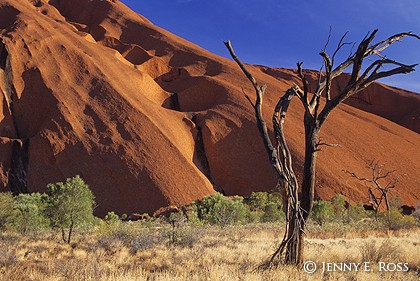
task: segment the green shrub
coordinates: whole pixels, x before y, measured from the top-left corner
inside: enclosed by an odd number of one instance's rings
[[[206,197],[196,203],[198,215],[199,219],[206,223],[216,224],[222,226],[222,227],[230,224],[237,223],[242,223],[246,221],[246,218],[249,212],[248,208],[243,204],[243,198],[238,196],[237,196],[232,199],[225,198],[222,194],[218,193],[217,194]]]
[[[311,216],[312,220],[316,223],[320,225],[322,225],[331,220],[334,216],[334,211],[331,203],[327,201],[323,201],[321,200],[319,201],[314,201],[313,210],[312,208]]]
[[[121,222],[120,217],[112,211],[110,212],[109,212],[105,215],[104,220],[106,224],[111,225],[116,224],[120,222]]]
[[[391,208],[394,207],[398,209],[403,205],[403,201],[400,195],[395,195],[397,196],[393,196],[390,201],[390,206]]]
[[[261,218],[261,221],[264,222],[276,222],[281,220],[281,219],[285,217],[284,214],[281,209],[281,205],[280,207],[276,202],[271,202],[267,203],[264,209],[264,213]]]
[[[27,233],[29,231],[34,231],[48,227],[50,223],[49,219],[45,215],[46,206],[45,199],[45,194],[41,195],[40,193],[32,193],[30,194],[20,194],[15,198],[13,210],[13,225],[15,229],[23,233]]]
[[[346,206],[345,208],[346,202],[345,197],[341,194],[336,194],[331,200],[331,204],[333,208],[334,214],[337,219],[337,220],[344,221],[346,220],[347,216],[347,211]]]
[[[66,179],[66,182],[59,182],[55,184],[47,184],[47,195],[46,199],[47,205],[46,213],[51,220],[52,225],[61,229],[63,241],[64,241],[70,244],[72,232],[74,227],[94,222],[93,212],[94,200],[94,196],[86,183],[78,176]],[[66,239],[65,235],[65,229],[68,228],[68,234]]]
[[[391,207],[389,211],[390,212],[387,212],[383,213],[384,218],[383,219],[388,221],[389,227],[391,229],[398,230],[396,229],[410,228],[415,227],[417,224],[415,217],[411,216],[407,216],[402,214],[399,209],[395,207]]]
[[[251,211],[263,211],[265,208],[268,202],[268,197],[269,197],[267,192],[253,192],[247,200],[246,202],[249,207]]]
[[[280,193],[274,192],[253,192],[246,202],[249,207],[250,211],[248,215],[248,222],[273,222],[278,221],[284,216],[282,204],[282,199]]]
[[[204,223],[199,219],[198,208],[196,202],[193,202],[189,205],[182,207],[185,208],[185,212],[187,215],[187,217],[186,218],[189,224],[197,226],[200,226]]]
[[[264,211],[248,211],[246,217],[246,222],[248,223],[252,223],[261,222],[262,220],[262,216],[264,215]]]
[[[170,244],[176,244],[180,238],[180,232],[182,228],[186,223],[187,219],[186,218],[182,212],[174,212],[172,213],[171,213],[167,219],[167,220],[171,226],[171,229],[168,234]]]
[[[280,210],[283,210],[283,201],[282,196],[280,192],[271,192],[269,193],[268,194],[268,203],[270,203],[271,202],[276,204]]]
[[[349,209],[349,215],[351,220],[354,221],[359,221],[364,218],[367,217],[367,214],[364,208],[364,206],[362,202],[360,202],[356,205],[352,206],[350,204]]]
[[[213,215],[214,211],[213,210],[216,203],[222,200],[224,200],[223,195],[219,193],[217,193],[214,195],[207,196],[200,200],[196,202],[195,203],[196,208],[198,217],[202,222],[207,223],[214,223]]]
[[[9,223],[11,222],[11,218],[14,206],[14,199],[11,193],[7,192],[8,193],[0,193],[0,230],[4,230]]]

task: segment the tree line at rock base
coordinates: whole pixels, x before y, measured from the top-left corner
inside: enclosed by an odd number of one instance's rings
[[[129,217],[125,214],[120,216],[111,211],[102,219],[94,217],[93,212],[95,204],[94,196],[86,183],[78,175],[63,182],[48,185],[46,193],[32,193],[13,196],[9,193],[0,193],[0,230],[5,231],[14,231],[25,234],[51,228],[61,231],[62,240],[70,244],[74,229],[86,227],[91,228],[101,224],[112,225],[121,223]],[[176,242],[178,238],[177,232],[185,225],[195,226],[212,225],[223,227],[230,225],[258,223],[285,223],[281,194],[274,191],[272,192],[255,192],[246,198],[240,196],[226,197],[219,193],[209,196],[185,206],[180,206],[177,212],[173,212],[157,218],[145,214],[141,216],[143,221],[147,224],[162,223],[169,224],[172,229],[169,241]],[[397,197],[392,200],[392,207],[388,212],[378,214],[373,211],[366,211],[361,202],[355,205],[349,205],[343,195],[338,194],[330,201],[315,201],[310,219],[313,224],[322,227],[328,223],[343,224],[356,224],[365,220],[371,221],[376,227],[394,229],[408,228],[418,226],[420,222],[418,211],[410,216],[403,215],[400,211],[401,200]]]

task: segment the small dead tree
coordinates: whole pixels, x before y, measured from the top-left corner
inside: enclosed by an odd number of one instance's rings
[[[371,171],[371,177],[362,177],[358,176],[355,172],[350,171],[346,171],[350,176],[366,183],[367,183],[369,204],[370,203],[377,214],[380,210],[383,202],[385,202],[386,209],[389,215],[390,208],[389,195],[390,190],[395,188],[399,180],[399,176],[396,176],[395,178],[384,185],[383,182],[395,171],[387,171],[383,170],[384,165],[379,163],[379,161],[367,161],[366,167]]]
[[[254,104],[249,96],[245,95],[255,110],[256,121],[270,161],[276,173],[279,183],[282,187],[285,200],[286,228],[283,239],[274,253],[264,266],[268,268],[283,262],[297,265],[303,263],[303,250],[305,225],[313,206],[315,187],[315,173],[317,153],[323,145],[332,146],[319,138],[320,130],[330,114],[339,104],[367,87],[378,79],[398,74],[405,74],[413,71],[416,65],[407,65],[387,58],[380,53],[397,41],[405,37],[412,37],[420,39],[418,35],[408,32],[396,34],[384,40],[374,44],[372,42],[378,30],[374,30],[372,33],[368,33],[360,43],[355,53],[350,52],[349,58],[335,67],[335,57],[344,46],[350,44],[345,42],[347,33],[342,36],[332,56],[328,55],[326,51],[331,35],[331,30],[325,48],[319,53],[323,59],[323,64],[318,74],[319,78],[315,92],[310,96],[308,82],[303,72],[302,63],[297,63],[297,73],[304,89],[294,84],[281,98],[275,107],[272,120],[276,143],[271,142],[267,126],[262,113],[262,104],[266,85],[260,85],[246,67],[236,55],[230,42],[224,42],[232,57],[252,84],[256,93],[256,100]],[[298,196],[298,182],[292,166],[292,160],[283,129],[288,107],[294,95],[298,97],[304,107],[305,151],[301,195]],[[352,66],[351,74],[345,87],[340,90],[333,98],[331,94],[332,81],[350,67]],[[376,57],[366,68],[362,67],[364,60]],[[386,66],[392,69],[382,69]]]

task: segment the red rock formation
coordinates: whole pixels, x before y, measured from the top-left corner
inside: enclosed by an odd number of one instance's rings
[[[255,124],[253,112],[242,92],[242,88],[251,94],[253,90],[234,62],[215,55],[156,26],[117,1],[89,0],[0,0],[0,35],[7,52],[7,58],[0,72],[2,95],[0,111],[0,174],[4,190],[11,187],[8,181],[12,151],[9,139],[29,139],[27,177],[28,191],[43,191],[47,183],[61,181],[78,174],[90,185],[97,199],[99,216],[111,210],[121,213],[152,213],[162,207],[183,204],[215,192],[213,188],[228,195],[238,194],[247,195],[251,192],[272,189],[276,182]],[[330,148],[320,153],[317,181],[317,197],[327,199],[340,192],[356,201],[366,198],[366,190],[343,173],[341,169],[349,169],[363,175],[365,160],[378,159],[403,176],[395,194],[399,193],[407,204],[416,205],[420,199],[420,151],[420,138],[418,134],[391,121],[417,130],[419,121],[404,113],[406,107],[396,110],[379,104],[371,114],[344,104],[334,113],[321,134],[327,141],[341,144],[341,148]],[[265,104],[265,114],[268,119],[279,96],[297,79],[291,70],[249,66],[257,79],[268,86]],[[303,141],[302,113],[299,102],[293,101],[286,125],[286,130],[297,170],[302,165]],[[391,101],[390,94],[411,98],[405,105],[417,104],[413,111],[418,109],[419,100],[413,94],[378,84],[374,86],[375,96],[382,96],[385,88],[387,97],[378,100]]]

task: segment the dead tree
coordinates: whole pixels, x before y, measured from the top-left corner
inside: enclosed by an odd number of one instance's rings
[[[272,119],[276,143],[271,142],[268,129],[262,114],[262,104],[266,85],[260,85],[246,67],[236,55],[230,42],[224,42],[232,57],[252,84],[256,93],[256,99],[255,103],[246,95],[255,110],[256,121],[270,161],[276,173],[279,183],[282,187],[286,202],[286,229],[282,242],[266,264],[265,268],[282,263],[298,265],[302,263],[305,225],[313,206],[315,187],[315,177],[317,153],[323,145],[331,146],[319,138],[319,133],[331,112],[341,103],[350,97],[364,89],[378,79],[398,74],[405,74],[413,71],[416,65],[407,65],[387,58],[380,53],[397,41],[405,37],[412,37],[420,39],[418,35],[408,32],[396,34],[376,44],[372,42],[378,30],[374,30],[372,33],[368,33],[360,43],[355,53],[351,53],[345,61],[335,67],[335,59],[338,52],[346,45],[345,38],[347,33],[342,36],[332,56],[328,55],[326,51],[331,35],[331,31],[324,48],[320,53],[323,59],[323,65],[318,74],[319,78],[315,92],[310,95],[308,82],[302,68],[302,63],[297,63],[297,74],[301,81],[303,89],[297,85],[293,85],[282,97],[276,105]],[[301,195],[298,196],[298,182],[292,167],[292,159],[286,141],[283,129],[287,111],[290,102],[294,96],[298,97],[304,107],[305,151]],[[350,67],[353,66],[348,81],[344,88],[332,98],[331,91],[332,81]],[[363,60],[374,57],[376,58],[366,68],[362,68]],[[384,70],[383,66],[392,67],[388,70]]]
[[[379,161],[367,161],[366,167],[371,171],[371,177],[360,177],[354,172],[350,171],[346,171],[350,176],[364,182],[368,184],[368,196],[369,202],[377,214],[380,210],[383,202],[385,202],[387,212],[389,213],[390,209],[390,205],[388,193],[390,192],[390,190],[395,188],[399,180],[399,176],[397,176],[392,180],[385,185],[381,183],[393,173],[393,171],[384,171],[383,168],[384,165],[379,163]]]

